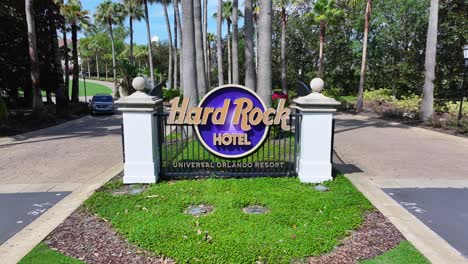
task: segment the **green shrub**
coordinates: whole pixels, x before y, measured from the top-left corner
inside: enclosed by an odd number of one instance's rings
[[[445,112],[458,115],[459,112],[460,102],[447,102],[446,104],[445,102],[444,108]],[[464,116],[468,116],[468,100],[464,100],[463,105],[462,113]]]
[[[3,122],[7,120],[8,116],[8,112],[7,107],[5,102],[0,98],[0,122]]]
[[[344,95],[344,90],[341,88],[335,87],[333,88],[325,89],[321,92],[326,96],[331,97],[336,99]]]
[[[390,102],[394,100],[393,94],[391,89],[379,89],[377,90],[369,91],[365,91],[364,94],[364,100],[367,101],[373,101],[381,103],[386,102]]]
[[[163,97],[164,101],[169,101],[176,97],[181,97],[181,93],[180,90],[176,89],[163,89]]]

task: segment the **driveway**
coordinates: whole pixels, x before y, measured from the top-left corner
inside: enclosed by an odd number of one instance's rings
[[[7,239],[0,247],[0,257],[3,263],[14,263],[18,260],[39,242],[74,210],[97,188],[122,170],[121,115],[110,116],[89,116],[56,126],[10,138],[0,138],[0,197],[3,201],[0,205],[1,212],[0,217],[0,243]]]
[[[464,263],[468,260],[461,255],[468,255],[468,231],[460,230],[461,226],[468,227],[468,207],[466,203],[468,180],[468,139],[401,124],[363,116],[342,114],[336,116],[335,143],[335,150],[346,165],[337,165],[350,179],[371,201],[379,210],[383,212],[417,248],[434,263]],[[465,206],[459,205],[462,200]]]

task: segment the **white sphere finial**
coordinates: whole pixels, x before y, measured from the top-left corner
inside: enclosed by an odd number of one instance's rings
[[[146,85],[146,81],[144,77],[138,76],[139,77],[135,77],[132,82],[132,86],[138,91],[143,91],[145,89]]]
[[[310,83],[310,87],[314,93],[319,93],[323,90],[324,86],[324,81],[320,78],[314,78]]]

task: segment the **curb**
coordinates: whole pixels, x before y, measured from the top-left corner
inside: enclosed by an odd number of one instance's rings
[[[437,234],[381,190],[375,184],[372,180],[372,175],[364,173],[354,173],[352,174],[345,174],[345,177],[349,179],[356,188],[390,221],[403,235],[410,242],[432,263],[446,263],[457,264],[468,263],[467,259]],[[338,156],[346,164],[355,164],[349,159]]]
[[[0,258],[5,264],[18,262],[38,244],[42,241],[75,210],[100,187],[118,174],[123,170],[123,164],[118,164],[97,175],[96,176],[94,181],[87,184],[84,184],[70,194],[31,223],[0,246]]]

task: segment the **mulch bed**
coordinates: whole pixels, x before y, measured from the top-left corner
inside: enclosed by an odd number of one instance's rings
[[[309,258],[307,262],[316,264],[335,263],[356,263],[360,260],[371,259],[382,254],[398,245],[404,238],[400,232],[380,212],[375,211],[367,214],[363,224],[359,228],[358,230],[344,240],[341,245],[334,249],[331,253],[316,257]]]
[[[59,250],[66,255],[79,259],[87,263],[176,263],[168,258],[157,256],[130,244],[119,235],[112,227],[110,223],[100,218],[82,210],[78,210],[65,220],[46,240],[46,244],[53,249]],[[322,256],[308,258],[306,261],[310,263],[356,263],[360,260],[373,258],[393,248],[400,243],[404,239],[400,232],[379,212],[375,211],[367,214],[363,224],[330,253]]]

